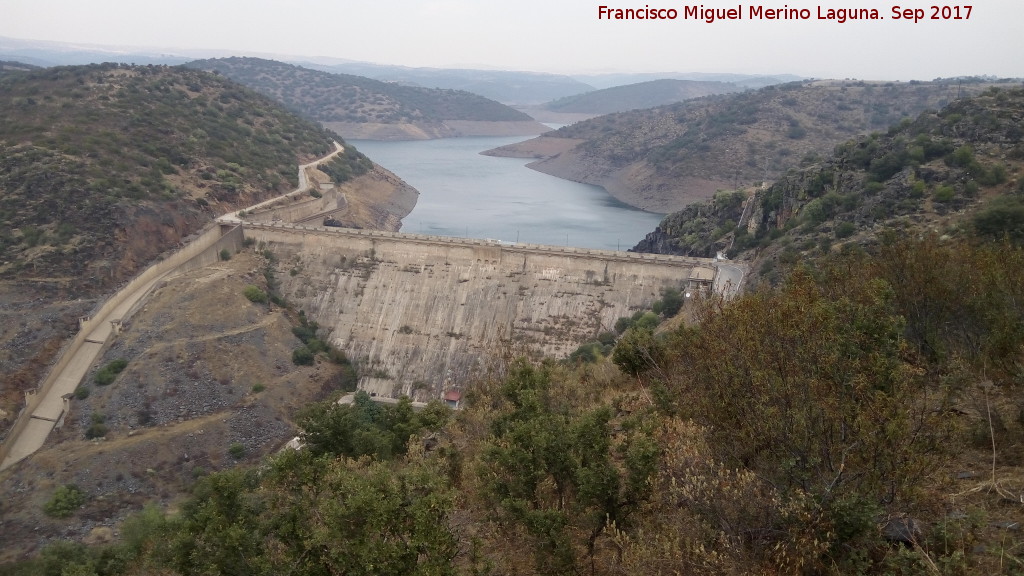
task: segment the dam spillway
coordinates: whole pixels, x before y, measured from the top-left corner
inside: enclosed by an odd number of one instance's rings
[[[383,396],[406,394],[423,399],[437,397],[443,389],[464,384],[485,369],[489,361],[504,350],[563,358],[580,345],[611,329],[618,318],[650,307],[665,288],[694,289],[711,285],[715,272],[714,260],[434,236],[286,224],[244,222],[244,237],[275,253],[282,295],[329,333],[328,339],[361,366],[360,389]]]

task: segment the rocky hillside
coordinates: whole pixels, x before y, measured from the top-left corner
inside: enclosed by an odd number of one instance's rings
[[[301,343],[292,332],[296,314],[274,304],[250,302],[243,294],[248,286],[268,287],[262,269],[267,263],[254,249],[247,249],[227,261],[174,277],[158,288],[98,361],[98,367],[121,361],[126,366],[113,380],[96,378],[103,370],[90,370],[75,394],[64,426],[53,432],[42,450],[0,475],[0,533],[0,563],[39,547],[41,541],[67,539],[95,541],[110,537],[118,519],[148,503],[173,501],[197,479],[208,473],[231,468],[276,450],[297,433],[292,422],[299,407],[355,382],[343,366],[329,362],[299,367],[292,362],[293,349]],[[40,514],[41,497],[48,497],[55,483],[74,483],[92,493],[105,495],[85,512],[89,519],[69,531],[65,522]]]
[[[484,134],[528,135],[544,132],[548,129],[535,122],[527,115],[495,101],[464,91],[435,89],[395,84],[358,76],[325,72],[269,60],[237,57],[233,58],[193,61],[186,66],[217,73],[243,84],[280,102],[289,108],[350,138],[395,139],[415,139]]]
[[[661,212],[676,211],[690,203],[711,197],[716,191],[771,182],[804,159],[811,158],[852,137],[883,129],[928,109],[938,109],[962,96],[978,93],[991,85],[983,81],[951,81],[888,83],[853,81],[816,81],[771,86],[752,92],[710,97],[652,109],[613,114],[574,124],[527,142],[494,150],[492,154],[543,158],[529,165],[534,169],[560,177],[603,186],[616,198],[643,209]]]
[[[650,108],[671,104],[698,97],[735,92],[742,90],[739,86],[725,82],[666,79],[659,79],[640,83],[613,87],[558,99],[543,106],[548,110],[554,112],[601,115],[637,109]]]
[[[936,230],[947,234],[969,233],[997,240],[1007,237],[1016,242],[1024,241],[1024,181],[1019,177],[1024,166],[1024,124],[1024,88],[992,89],[978,96],[956,101],[939,112],[931,111],[893,127],[886,134],[876,134],[840,144],[830,156],[791,170],[772,185],[750,191],[722,192],[709,201],[692,205],[666,217],[659,228],[633,249],[637,251],[712,257],[718,250],[728,250],[732,256],[747,259],[758,257],[758,268],[771,271],[777,262],[786,264],[851,243],[871,242],[884,231],[913,231]]]
[[[217,215],[293,189],[297,184],[297,165],[332,151],[338,136],[290,113],[272,101],[226,79],[198,70],[162,67],[135,67],[110,64],[55,68],[5,75],[0,82],[0,173],[0,349],[0,423],[6,426],[21,404],[21,390],[33,387],[58,347],[101,296],[135,274],[143,266],[207,224]],[[353,177],[367,171],[372,163],[349,146],[343,159]]]

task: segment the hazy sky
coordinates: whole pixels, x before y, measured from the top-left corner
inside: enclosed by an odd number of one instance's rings
[[[397,65],[443,67],[483,67],[568,73],[603,72],[693,72],[791,73],[816,77],[904,80],[967,75],[1024,76],[1024,4],[1019,0],[982,0],[973,7],[969,20],[926,20],[916,23],[891,19],[893,6],[921,9],[929,19],[933,2],[858,0],[793,0],[764,7],[807,8],[811,20],[753,21],[748,19],[751,4],[729,0],[703,0],[706,8],[742,7],[744,20],[709,23],[682,19],[683,3],[652,0],[648,3],[616,4],[611,0],[246,0],[0,0],[0,37],[153,48],[173,53],[174,49],[202,49],[286,55],[324,56]],[[598,6],[617,8],[675,8],[681,17],[674,21],[599,21]],[[877,8],[886,20],[838,22],[818,20],[818,12],[841,8]]]

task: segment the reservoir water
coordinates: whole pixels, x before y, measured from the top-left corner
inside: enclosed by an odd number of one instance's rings
[[[600,187],[568,181],[528,169],[526,159],[500,158],[480,155],[481,151],[523,140],[523,137],[467,137],[430,140],[394,142],[351,140],[356,148],[420,191],[416,207],[403,221],[402,232],[500,240],[504,241],[614,250],[630,248],[660,223],[663,215],[640,211],[616,200]]]

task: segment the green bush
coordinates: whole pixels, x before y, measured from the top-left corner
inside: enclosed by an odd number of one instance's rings
[[[268,301],[268,294],[256,286],[250,285],[244,289],[243,295],[249,300],[254,303],[262,304]]]
[[[107,434],[108,430],[107,426],[105,424],[105,416],[98,413],[93,413],[91,417],[91,422],[85,433],[86,439],[93,439],[103,437]]]
[[[67,484],[57,488],[52,498],[44,504],[43,509],[46,514],[52,517],[63,518],[70,516],[86,502],[87,498],[84,492],[74,484]]]
[[[225,261],[227,261],[231,259],[231,254],[229,250],[225,248],[221,250],[219,254],[220,260]]]
[[[293,363],[297,365],[314,365],[315,356],[311,350],[305,346],[301,347],[297,348],[293,351],[292,358]]]
[[[977,174],[977,182],[983,186],[990,187],[1006,182],[1007,174],[1005,166],[1001,164],[996,164],[987,169],[981,169]]]
[[[992,200],[985,209],[977,213],[972,220],[977,234],[995,240],[1001,240],[1004,236],[1015,242],[1024,242],[1024,199],[1013,196],[1002,196]]]
[[[945,185],[941,185],[934,191],[933,197],[935,201],[943,204],[951,202],[955,196],[955,190],[951,186]]]
[[[615,332],[619,334],[623,333],[631,327],[634,321],[629,317],[620,317],[615,323],[614,328]]]
[[[122,372],[127,365],[127,361],[123,359],[118,359],[109,363],[96,373],[94,380],[97,385],[104,386],[111,384],[116,378],[119,373]]]
[[[612,356],[613,362],[625,373],[637,376],[660,365],[665,355],[664,346],[654,338],[651,329],[642,327],[638,324],[626,331],[615,347]]]
[[[237,442],[230,445],[228,449],[228,452],[230,456],[236,459],[240,459],[244,456],[246,451],[245,446]]]
[[[841,239],[846,238],[852,235],[856,231],[856,227],[853,223],[849,222],[840,222],[835,229],[835,237]]]

